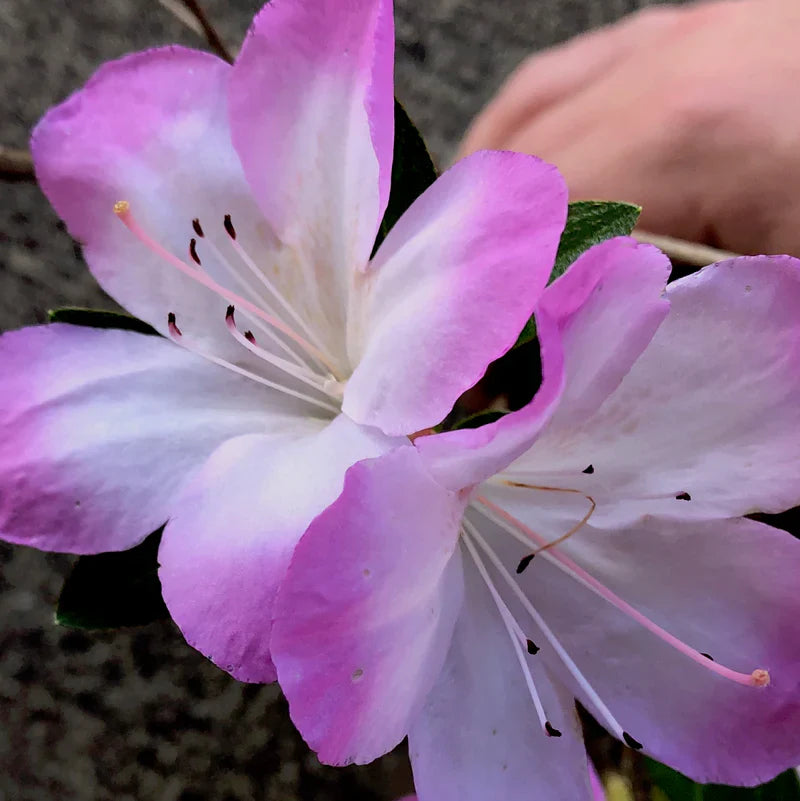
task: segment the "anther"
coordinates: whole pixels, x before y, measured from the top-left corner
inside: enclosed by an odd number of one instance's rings
[[[203,238],[204,236],[204,232],[201,226],[198,218],[193,218],[192,223],[193,230],[194,230],[198,237]]]
[[[642,750],[643,745],[632,737],[627,731],[622,731],[623,739],[628,746],[635,750]]]
[[[176,315],[172,312],[168,312],[168,325],[169,331],[171,336],[176,337],[182,337],[182,332],[178,327],[176,323]]]
[[[197,253],[196,248],[196,238],[191,238],[189,246],[189,250],[190,256],[195,263],[199,266],[201,266],[201,261]]]
[[[715,661],[711,655],[705,652],[700,652],[702,656],[713,662],[714,661]]]
[[[522,558],[518,564],[516,570],[516,574],[521,574],[529,565],[534,558],[535,554],[531,553]]]
[[[236,232],[232,222],[231,215],[227,213],[224,217],[224,226],[227,233],[231,239],[236,240]]]
[[[769,686],[771,680],[769,672],[764,669],[755,669],[751,675],[752,685],[760,688]]]
[[[527,650],[529,654],[534,655],[538,653],[541,649],[531,640],[527,638],[526,643]]]
[[[557,729],[547,720],[545,723],[545,731],[549,737],[562,737],[562,732]]]
[[[130,209],[130,205],[128,201],[124,200],[116,201],[113,207],[114,213],[118,216],[122,216],[128,213]]]
[[[235,309],[234,305],[228,305],[226,312],[226,321],[230,321],[233,320],[234,316]]]
[[[691,495],[687,492],[681,492],[675,496],[676,500],[680,500],[689,501],[691,500]]]
[[[581,471],[586,474],[593,474],[594,472],[594,468],[592,464],[589,464],[585,469]]]
[[[254,334],[249,330],[248,330],[244,332],[244,333],[245,338],[252,344],[256,345],[256,340]]]

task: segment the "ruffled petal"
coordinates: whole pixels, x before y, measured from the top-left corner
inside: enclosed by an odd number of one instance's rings
[[[71,235],[81,243],[88,265],[102,287],[124,307],[166,335],[168,312],[175,313],[186,340],[231,360],[240,360],[246,353],[234,343],[224,325],[227,301],[185,275],[140,241],[114,214],[114,203],[126,199],[137,222],[158,245],[194,267],[188,252],[190,238],[197,237],[191,221],[198,217],[206,237],[196,245],[205,270],[233,290],[244,292],[207,245],[212,241],[243,276],[250,274],[231,247],[223,226],[224,215],[231,214],[241,243],[253,254],[269,253],[273,243],[249,190],[230,139],[227,117],[227,84],[231,67],[212,55],[176,47],[134,54],[103,66],[80,91],[49,111],[34,129],[31,144],[38,181],[59,215],[66,221]]]
[[[293,721],[322,762],[336,765],[369,762],[394,747],[406,734],[444,662],[463,591],[462,567],[456,546],[463,500],[434,483],[425,471],[414,448],[406,446],[375,460],[358,463],[348,471],[342,495],[316,519],[299,543],[277,599],[271,652]]]
[[[6,540],[48,550],[85,554],[130,548],[167,520],[176,490],[222,441],[245,433],[292,429],[298,419],[291,404],[264,406],[269,397],[262,387],[207,363],[163,338],[116,330],[104,330],[65,325],[52,325],[12,331],[0,337],[0,380],[5,398],[0,413],[0,531]]]
[[[465,597],[445,666],[409,734],[409,749],[418,796],[423,801],[486,801],[490,799],[525,801],[538,797],[550,801],[578,801],[591,798],[585,748],[572,694],[553,681],[538,657],[526,655],[538,693],[551,723],[563,736],[549,738],[540,726],[525,679],[500,614],[479,574],[465,553]]]
[[[354,272],[368,261],[389,195],[394,131],[393,90],[394,31],[391,0],[317,0],[312,3],[271,0],[256,17],[233,70],[230,88],[230,116],[234,142],[256,199],[283,247],[279,276],[289,296],[304,310],[336,354],[344,353],[345,315]]]
[[[408,210],[388,235],[366,275],[358,275],[349,342],[352,363],[357,365],[345,392],[343,409],[355,419],[394,434],[410,434],[442,421],[461,393],[479,381],[489,363],[511,347],[532,313],[551,272],[566,214],[566,187],[556,168],[527,155],[486,151],[460,161],[438,179]]]
[[[341,415],[321,431],[308,422],[305,431],[238,437],[220,446],[174,503],[171,519],[164,532],[159,554],[161,584],[168,609],[189,643],[242,682],[273,682],[277,676],[269,654],[274,597],[297,541],[313,519],[341,493],[346,469],[360,459],[376,457],[398,443],[373,430],[358,426]]]
[[[800,762],[800,745],[792,733],[800,727],[800,637],[797,626],[800,605],[796,576],[800,575],[800,542],[786,533],[746,519],[700,522],[670,521],[648,518],[630,527],[613,531],[586,527],[558,548],[623,601],[693,649],[746,676],[756,669],[768,669],[772,682],[766,687],[745,686],[711,671],[705,658],[696,662],[555,566],[550,555],[541,553],[516,580],[625,731],[644,745],[645,752],[699,781],[753,786]],[[484,521],[479,525],[511,572],[528,550]],[[602,722],[592,702],[562,666],[553,650],[541,642],[541,657]],[[527,515],[518,507],[513,513],[532,529],[543,521],[533,505]]]
[[[521,466],[543,483],[577,487],[598,500],[598,511],[591,521],[598,526],[624,525],[647,514],[694,519],[730,517],[757,511],[778,512],[800,504],[800,326],[796,310],[800,307],[800,261],[787,256],[742,258],[714,265],[668,286],[671,313],[622,383],[596,413],[579,422],[546,431],[516,468]],[[580,473],[591,464],[591,475]]]

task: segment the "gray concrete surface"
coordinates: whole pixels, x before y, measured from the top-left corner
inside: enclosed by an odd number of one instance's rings
[[[54,602],[71,559],[0,544],[0,801],[96,800],[133,801],[240,801],[264,799],[271,801],[385,801],[411,788],[403,748],[370,766],[337,770],[320,766],[293,729],[278,688],[239,685],[187,646],[171,623],[157,624],[137,630],[98,634],[70,632],[52,625]],[[646,4],[646,0],[397,0],[397,93],[419,125],[437,159],[445,161],[469,120],[523,56]],[[132,50],[174,41],[199,47],[201,43],[152,0],[0,0],[0,57],[3,91],[0,144],[25,146],[29,130],[46,108],[80,86],[100,63]],[[47,309],[63,305],[112,306],[90,276],[67,234],[35,185],[0,184],[0,330],[43,321]],[[230,45],[239,43],[258,0],[207,0],[205,6]]]

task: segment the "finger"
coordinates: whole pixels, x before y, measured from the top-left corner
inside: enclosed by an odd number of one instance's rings
[[[654,6],[632,15],[615,24],[578,37],[566,43],[528,58],[510,77],[494,98],[472,123],[459,149],[459,158],[482,148],[507,149],[509,140],[528,120],[564,98],[585,88],[638,48],[648,46],[651,41],[675,25],[682,12],[678,9],[666,6]]]

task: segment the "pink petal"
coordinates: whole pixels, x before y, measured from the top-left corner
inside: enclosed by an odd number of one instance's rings
[[[720,263],[668,286],[671,313],[621,385],[595,414],[569,425],[546,431],[517,467],[540,474],[540,483],[566,482],[593,495],[600,505],[592,522],[599,526],[621,525],[648,514],[697,519],[736,516],[758,510],[777,512],[800,504],[800,404],[796,401],[800,390],[800,261],[789,257],[751,257]],[[591,463],[593,475],[580,474]]]
[[[208,240],[214,240],[237,263],[222,225],[224,214],[232,214],[240,241],[254,254],[272,247],[261,216],[252,199],[230,140],[226,103],[230,66],[211,55],[175,47],[135,54],[103,66],[82,89],[48,112],[34,130],[31,145],[40,185],[71,233],[82,244],[89,267],[104,289],[127,309],[166,334],[168,312],[175,313],[184,336],[228,359],[241,359],[244,351],[234,343],[225,327],[226,301],[179,272],[134,236],[113,212],[116,201],[127,200],[137,221],[158,244],[193,266],[188,253],[193,218],[199,218]],[[197,247],[205,268],[218,279],[239,289],[201,239]]]
[[[366,266],[388,198],[393,150],[393,69],[394,33],[391,0],[317,0],[305,3],[288,0],[273,0],[257,15],[235,65],[230,86],[230,116],[233,139],[254,194],[270,225],[293,258],[287,266],[287,280],[322,310],[343,349],[344,317],[354,271]]]
[[[531,314],[549,277],[566,214],[566,188],[556,168],[527,155],[486,151],[464,159],[447,171],[415,202],[387,236],[367,274],[357,278],[355,322],[350,341],[351,362],[358,365],[346,389],[343,410],[360,422],[377,426],[390,433],[409,434],[442,421],[461,393],[477,382],[489,363],[511,347]]]
[[[217,449],[175,503],[161,543],[159,555],[161,584],[168,609],[189,643],[242,682],[273,682],[276,677],[270,654],[273,600],[297,541],[313,518],[340,494],[347,468],[360,459],[375,457],[395,444],[379,432],[358,426],[341,415],[322,431],[276,432],[271,435],[250,435],[230,440]]]
[[[539,722],[513,647],[495,604],[473,564],[465,562],[465,599],[445,665],[409,735],[409,749],[417,791],[423,801],[486,801],[492,799],[523,801],[539,798],[551,801],[587,801],[591,798],[584,745],[572,695],[552,680],[538,656],[526,656],[539,694],[551,723],[563,736],[547,737]]]
[[[175,492],[197,466],[224,440],[242,434],[292,426],[294,418],[289,407],[263,409],[268,395],[261,387],[207,363],[162,338],[125,331],[92,329],[65,325],[52,325],[12,331],[0,337],[0,377],[5,399],[0,416],[0,483],[4,487],[0,508],[0,531],[6,540],[48,550],[82,553],[119,550],[131,547],[167,520]]]
[[[442,667],[462,598],[462,568],[456,545],[463,500],[429,479],[413,447],[403,447],[375,460],[360,463],[348,470],[342,495],[315,521],[299,543],[277,599],[271,651],[293,721],[321,761],[328,764],[367,763],[394,747],[405,735]]]
[[[768,781],[781,771],[800,762],[800,744],[793,735],[800,725],[800,596],[796,589],[800,570],[800,542],[788,534],[746,519],[702,522],[665,521],[650,517],[628,528],[614,531],[585,527],[559,548],[625,602],[692,648],[711,655],[716,663],[746,675],[757,669],[768,669],[772,680],[768,687],[743,686],[713,672],[662,640],[631,617],[554,567],[547,557],[538,556],[516,580],[622,726],[644,746],[645,752],[700,782],[752,785]],[[508,537],[482,524],[482,529],[511,570],[526,550]],[[528,514],[513,510],[532,529],[541,523],[537,507],[531,504]],[[590,711],[598,712],[562,667],[560,674]],[[550,648],[542,647],[540,655],[555,672],[560,662]]]
[[[567,428],[573,419],[598,407],[616,386],[651,339],[668,309],[662,295],[670,262],[658,250],[621,237],[593,247],[577,260],[566,273],[544,291],[536,313],[544,382],[532,403],[489,426],[418,439],[417,444],[437,479],[454,489],[476,483],[499,471],[530,448],[553,414],[555,419],[546,430]]]

